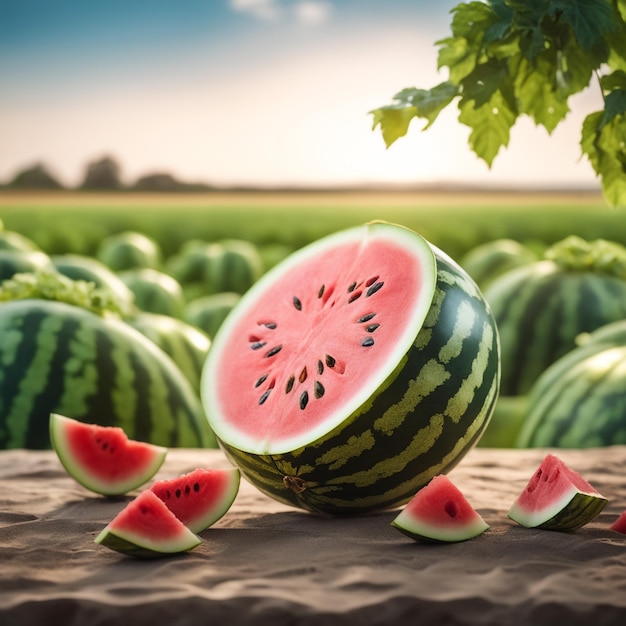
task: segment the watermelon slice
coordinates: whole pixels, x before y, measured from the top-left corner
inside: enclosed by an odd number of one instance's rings
[[[623,534],[626,534],[626,510],[610,525],[610,529]]]
[[[201,543],[201,539],[187,528],[151,490],[145,490],[134,499],[106,526],[96,538],[95,542],[122,553],[143,558],[152,558],[184,552],[192,549]]]
[[[108,427],[85,423],[57,414],[50,414],[50,435],[52,445],[66,471],[79,483],[91,491],[108,496],[122,495],[142,485],[152,478],[161,466],[167,453],[167,448],[129,439],[120,427]]]
[[[446,475],[437,475],[411,499],[396,518],[392,521],[392,525],[408,536],[416,540],[440,543],[461,542],[475,537],[486,531],[489,526],[467,500],[463,494]]]
[[[573,531],[587,524],[599,514],[608,502],[601,494],[578,473],[570,468],[559,458],[551,453],[546,456],[508,512],[510,518],[521,525],[530,528],[538,528],[559,531]]]
[[[238,492],[240,481],[240,471],[234,468],[226,469],[209,469],[200,468],[172,480],[161,480],[154,483],[151,489],[167,506],[179,520],[183,522],[192,532],[197,533],[201,532],[219,520],[229,509],[233,503]]]

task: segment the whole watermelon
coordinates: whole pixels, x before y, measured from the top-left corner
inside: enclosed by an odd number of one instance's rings
[[[547,249],[544,259],[504,273],[486,287],[484,295],[490,306],[499,328],[502,352],[502,395],[524,395],[548,366],[576,347],[576,339],[581,333],[590,332],[606,324],[626,317],[626,249],[619,244],[602,240],[588,242],[578,237],[570,237]]]
[[[107,304],[89,284],[50,275],[24,275],[22,281],[5,281],[0,288],[0,398],[0,448],[49,448],[48,419],[53,412],[86,422],[122,427],[130,438],[170,447],[204,447],[214,445],[215,441],[206,421],[199,399],[186,378],[170,358],[149,339],[100,305]],[[29,290],[38,296],[29,298]],[[76,305],[83,300],[86,307]]]

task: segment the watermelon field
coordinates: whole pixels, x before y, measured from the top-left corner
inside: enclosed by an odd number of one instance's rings
[[[390,221],[418,232],[462,265],[458,273],[439,258],[437,294],[431,308],[456,283],[461,305],[446,305],[455,324],[466,324],[460,311],[489,304],[501,344],[501,356],[490,348],[488,361],[502,363],[500,394],[487,430],[476,429],[467,442],[494,447],[583,447],[626,443],[622,394],[626,355],[626,221],[623,210],[608,207],[599,192],[431,191],[375,191],[250,191],[173,194],[3,191],[0,195],[0,268],[2,272],[0,331],[13,338],[0,352],[7,375],[0,379],[0,447],[48,447],[47,421],[50,410],[95,423],[123,426],[129,437],[166,446],[216,446],[201,403],[201,372],[216,330],[241,297],[268,270],[291,253],[330,234],[376,220]],[[438,328],[442,347],[453,340],[466,342],[456,350],[461,367],[457,384],[467,406],[479,396],[481,347],[468,348],[467,337],[433,318],[422,329]],[[268,374],[259,372],[253,403],[263,404],[274,386],[263,387]],[[325,393],[319,380],[300,400],[300,409]],[[494,380],[480,407],[491,414],[496,386]],[[449,382],[439,404],[459,399]],[[365,287],[383,285],[373,269]],[[253,351],[266,343],[250,333]],[[453,371],[439,367],[443,382]],[[374,345],[374,336],[367,336],[362,346]],[[336,359],[326,356],[326,368],[332,368]],[[325,303],[323,283],[316,298]],[[362,321],[374,317],[364,309]],[[372,334],[381,324],[366,327]],[[293,294],[297,311],[302,304]]]

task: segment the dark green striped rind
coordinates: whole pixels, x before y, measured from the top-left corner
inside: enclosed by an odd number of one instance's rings
[[[57,413],[85,422],[122,427],[129,438],[169,447],[205,447],[215,445],[215,440],[208,426],[198,397],[173,361],[151,341],[119,319],[101,317],[78,307],[59,302],[35,299],[25,299],[0,304],[0,415],[0,448],[50,448],[48,422],[51,413]]]
[[[115,533],[114,531],[108,530],[100,535],[97,539],[97,543],[110,549],[135,558],[150,559],[168,557],[191,550],[201,543],[201,539],[197,538],[193,542],[181,543],[177,548],[164,551],[158,549],[142,546],[137,543],[128,540]]]
[[[564,368],[559,361],[546,371],[535,384],[543,390],[542,394],[531,393],[532,402],[516,443],[516,447],[527,447],[584,448],[626,444],[626,346],[605,346],[585,345],[564,357],[570,366]],[[580,353],[581,358],[576,358],[576,353]]]
[[[498,393],[499,381],[499,350],[497,328],[488,307],[473,281],[454,262],[435,249],[438,268],[436,289],[430,310],[422,329],[404,359],[381,388],[375,391],[369,401],[334,430],[314,443],[289,453],[270,456],[252,455],[220,441],[225,452],[248,480],[275,499],[308,510],[334,514],[358,513],[395,506],[406,502],[435,475],[449,472],[477,442],[489,422]]]
[[[576,347],[576,338],[579,334],[592,331],[603,325],[626,317],[626,281],[611,275],[580,271],[572,271],[561,268],[554,261],[544,260],[505,273],[491,283],[485,290],[484,294],[491,307],[499,329],[502,353],[502,381],[501,392],[506,395],[519,395],[527,393],[540,375],[549,365]]]
[[[207,335],[198,328],[186,323],[181,320],[164,315],[148,313],[140,313],[126,321],[152,341],[170,356],[186,377],[195,391],[199,393],[199,388],[202,369],[211,343]]]
[[[540,529],[567,532],[574,531],[582,527],[592,521],[604,509],[608,502],[603,496],[576,492],[568,504],[557,513],[544,522],[535,526],[530,526],[522,521],[525,518],[520,514],[515,507],[510,510],[508,516],[515,521],[527,527],[534,527]]]
[[[135,305],[142,311],[165,315],[176,318],[182,317],[185,305],[185,299],[182,287],[176,279],[166,273],[150,268],[138,268],[120,272],[119,277],[134,295]]]

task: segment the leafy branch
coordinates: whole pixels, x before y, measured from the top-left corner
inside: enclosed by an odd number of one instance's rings
[[[438,69],[448,68],[449,79],[430,89],[405,88],[394,96],[392,103],[371,111],[374,129],[379,126],[387,147],[406,134],[414,117],[426,120],[423,130],[429,128],[436,120],[440,112],[454,101],[458,101],[459,121],[470,128],[469,143],[471,149],[490,167],[501,148],[509,145],[511,129],[519,117],[526,115],[550,134],[569,112],[568,98],[586,89],[597,78],[602,95],[603,109],[588,115],[583,123],[580,146],[600,179],[605,197],[611,206],[626,205],[626,0],[487,0],[461,3],[452,10],[451,36],[438,42]]]

